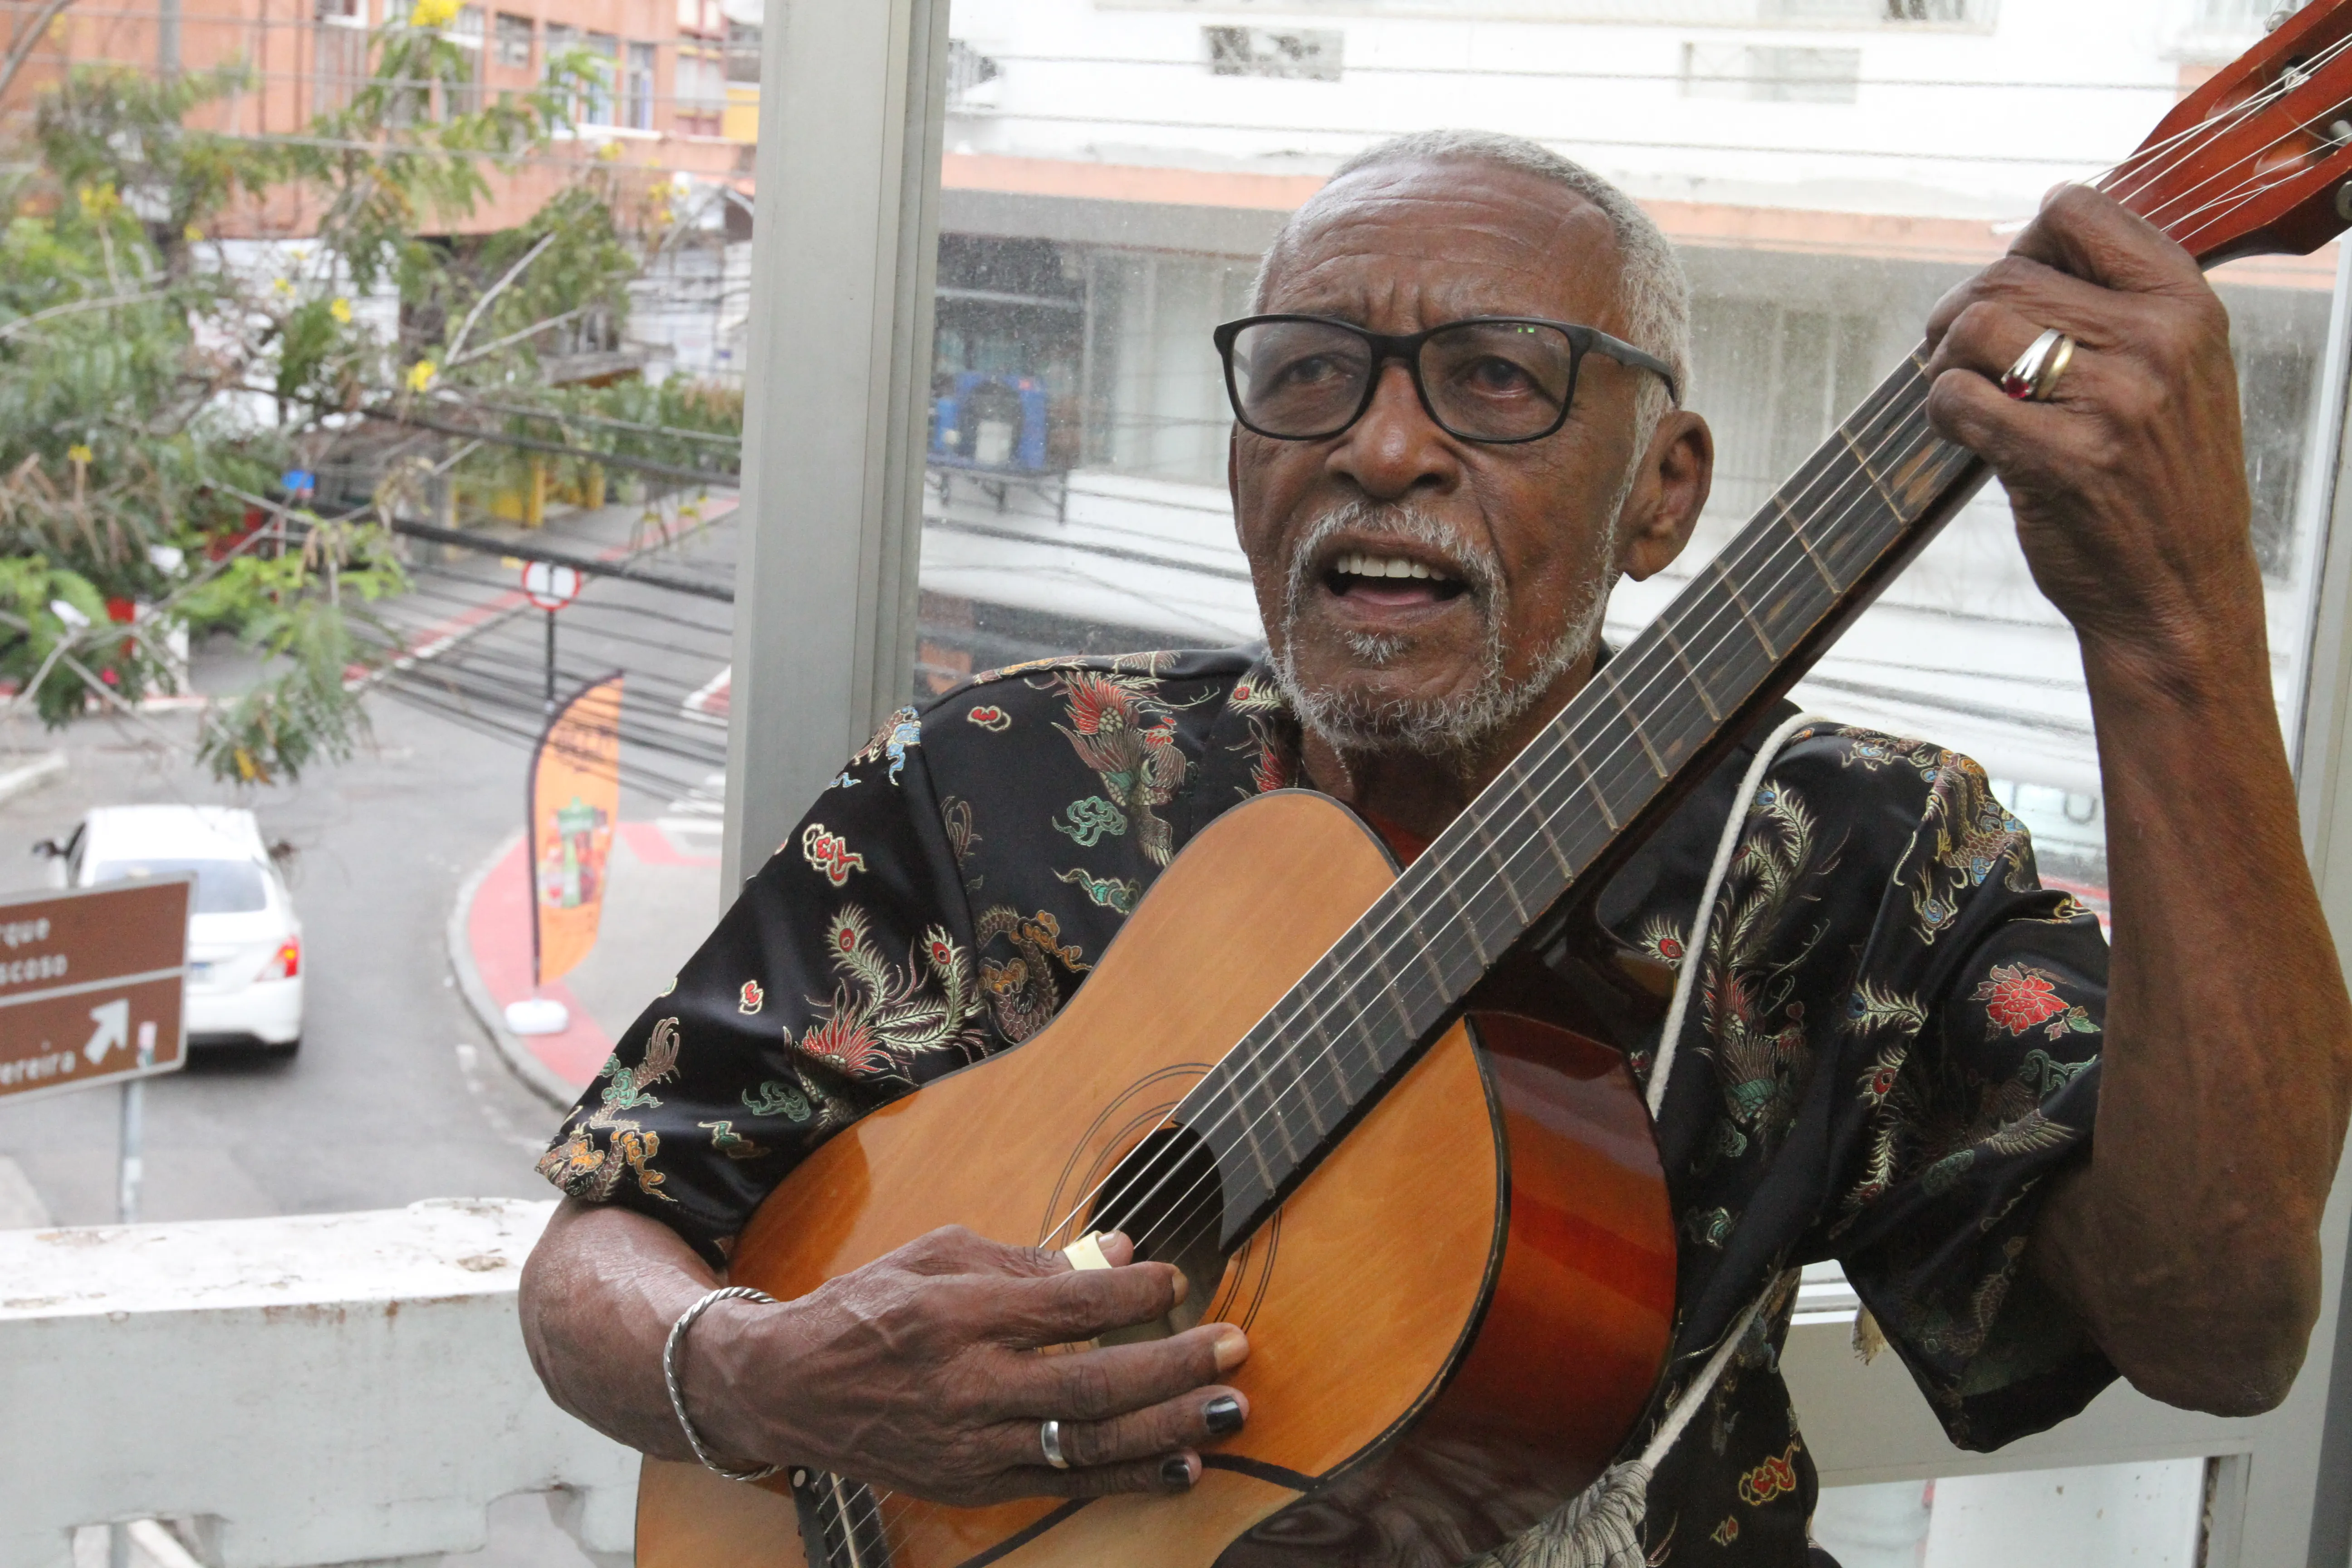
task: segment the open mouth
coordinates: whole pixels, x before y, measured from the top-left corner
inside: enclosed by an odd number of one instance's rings
[[[1367,607],[1403,607],[1442,605],[1468,592],[1468,584],[1444,566],[1407,556],[1349,551],[1338,555],[1322,575],[1323,585],[1330,594]]]

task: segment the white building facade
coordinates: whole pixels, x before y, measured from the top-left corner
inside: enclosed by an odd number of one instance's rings
[[[959,0],[953,5],[935,365],[934,490],[924,552],[928,672],[934,679],[1055,647],[1241,642],[1257,634],[1223,486],[1229,415],[1209,330],[1245,310],[1257,253],[1283,220],[1345,156],[1390,134],[1450,125],[1528,135],[1615,180],[1643,203],[1680,247],[1693,280],[1696,361],[1687,404],[1711,419],[1720,447],[1714,500],[1681,570],[1616,595],[1610,632],[1621,639],[1647,619],[1916,342],[1935,299],[2002,250],[2053,184],[2090,178],[2130,152],[2181,95],[2261,36],[2281,0]],[[1940,741],[1979,756],[2036,832],[2047,873],[2098,899],[2105,881],[2095,760],[2072,635],[2032,585],[1997,487],[1970,508],[1798,692],[1809,709]],[[2234,318],[2260,550],[2271,581],[2280,702],[2295,705],[2315,547],[2310,427],[2336,269],[2333,248],[2313,258],[2239,264],[2216,278]]]

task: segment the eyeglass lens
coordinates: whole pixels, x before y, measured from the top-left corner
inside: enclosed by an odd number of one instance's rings
[[[1571,340],[1558,329],[1533,323],[1468,321],[1438,331],[1423,342],[1418,369],[1432,414],[1451,433],[1469,439],[1517,440],[1542,435],[1559,425],[1574,390],[1579,355]],[[1364,405],[1369,380],[1378,372],[1370,344],[1356,332],[1329,322],[1276,321],[1251,324],[1235,336],[1232,351],[1234,392],[1244,423],[1265,434],[1296,439],[1328,437],[1346,428]]]

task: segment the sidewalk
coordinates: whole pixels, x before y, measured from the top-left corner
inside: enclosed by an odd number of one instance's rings
[[[596,1076],[620,1036],[670,981],[718,920],[720,880],[718,837],[691,820],[671,819],[618,823],[608,868],[609,883],[597,942],[584,961],[568,975],[535,990],[531,985],[530,893],[524,841],[518,832],[462,886],[447,929],[451,961],[467,1003],[518,1073],[551,1103],[567,1107]],[[506,1028],[505,1005],[534,994],[562,1003],[571,1023],[560,1035],[520,1037]]]

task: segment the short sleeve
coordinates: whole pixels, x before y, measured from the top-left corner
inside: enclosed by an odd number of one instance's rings
[[[924,760],[919,718],[903,709],[815,803],[663,994],[637,1018],[570,1113],[538,1168],[564,1193],[587,1202],[621,1204],[664,1220],[714,1262],[782,1178],[833,1131],[877,1105],[984,1055],[993,1046],[972,954],[971,922],[956,859]]]
[[[2041,887],[2026,830],[1994,802],[1976,765],[1958,760],[1931,789],[1927,819],[1895,885],[1911,890],[1907,921],[1925,935],[1924,984],[1913,1000],[1860,976],[1845,1025],[1861,1044],[1852,1087],[1864,1110],[1840,1187],[1845,1197],[1828,1227],[1848,1277],[1885,1339],[1905,1362],[1958,1446],[1988,1450],[2076,1414],[2117,1374],[2078,1321],[2039,1279],[2024,1256],[2052,1176],[2087,1153],[2095,1110],[2108,952],[2095,916],[2068,894]]]

